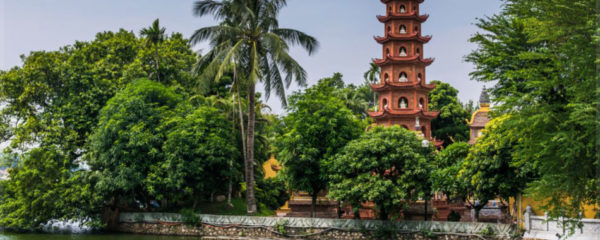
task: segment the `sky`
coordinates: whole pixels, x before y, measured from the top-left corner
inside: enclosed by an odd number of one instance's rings
[[[0,70],[6,70],[21,65],[20,55],[39,50],[51,51],[74,42],[92,40],[97,32],[108,31],[116,31],[121,28],[138,33],[141,29],[150,25],[158,17],[168,33],[179,32],[188,37],[198,28],[213,25],[217,23],[210,17],[199,18],[192,15],[193,0],[0,0]],[[320,49],[310,57],[302,48],[291,48],[291,55],[304,67],[308,74],[308,84],[312,85],[322,78],[331,76],[336,72],[343,73],[346,83],[362,84],[363,80],[363,73],[368,70],[372,58],[381,58],[381,46],[373,40],[373,36],[383,35],[384,27],[375,17],[385,13],[385,6],[378,0],[288,0],[288,6],[281,11],[279,18],[281,27],[298,29],[318,39],[320,43]],[[470,100],[477,100],[484,84],[470,80],[469,74],[475,67],[464,61],[464,57],[478,47],[468,42],[469,38],[479,30],[475,25],[476,19],[492,15],[500,11],[502,4],[501,0],[426,0],[421,6],[421,13],[430,15],[429,19],[422,27],[422,35],[432,35],[433,39],[424,47],[425,57],[435,58],[435,62],[427,68],[427,81],[438,80],[448,83],[459,90],[459,99],[463,102]],[[278,98],[273,95],[267,102],[274,113],[284,113]],[[194,45],[194,49],[206,52],[209,46],[205,43]],[[299,88],[295,84],[287,90],[288,95]],[[260,85],[257,90],[262,91]]]

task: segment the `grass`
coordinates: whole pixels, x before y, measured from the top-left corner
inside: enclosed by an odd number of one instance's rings
[[[198,210],[203,214],[226,215],[247,215],[245,199],[236,198],[232,200],[233,208],[228,207],[226,201],[222,202],[204,202],[199,206],[197,210]],[[264,206],[260,206],[258,212],[255,216],[274,216],[276,211],[268,209]]]

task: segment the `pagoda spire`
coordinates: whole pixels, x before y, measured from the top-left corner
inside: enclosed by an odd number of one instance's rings
[[[424,45],[430,41],[432,37],[421,35],[421,25],[428,19],[428,15],[420,15],[420,5],[424,0],[381,0],[386,6],[386,15],[376,17],[384,26],[384,36],[375,37],[375,41],[382,45],[382,58],[373,60],[373,63],[381,67],[380,83],[370,85],[372,89],[379,94],[379,111],[369,112],[370,117],[374,119],[377,124],[386,126],[399,125],[411,130],[423,132],[424,137],[431,140],[431,120],[438,116],[440,112],[428,111],[428,93],[436,87],[432,84],[427,84],[426,77],[426,67],[433,63],[434,59],[424,57]]]

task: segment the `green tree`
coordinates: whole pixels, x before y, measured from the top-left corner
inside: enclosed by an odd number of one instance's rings
[[[436,155],[434,165],[434,170],[432,174],[433,190],[443,193],[447,196],[448,200],[453,199],[457,199],[464,202],[467,196],[466,194],[468,185],[463,179],[459,178],[459,174],[465,160],[469,153],[471,146],[465,142],[456,142],[443,149],[440,153]]]
[[[280,28],[277,18],[278,13],[286,4],[286,0],[225,0],[221,1],[205,0],[196,2],[194,11],[197,16],[213,15],[217,20],[221,21],[219,25],[198,29],[191,38],[193,44],[209,39],[213,47],[206,56],[200,60],[199,64],[204,71],[203,76],[218,80],[233,65],[236,79],[244,80],[247,87],[248,110],[247,125],[245,140],[246,149],[245,170],[247,189],[247,198],[248,214],[256,214],[256,200],[254,194],[254,172],[255,118],[255,85],[259,80],[265,87],[265,95],[267,99],[273,89],[280,98],[284,105],[286,104],[285,89],[294,79],[299,85],[305,85],[306,75],[305,71],[288,53],[290,45],[299,45],[312,54],[319,44],[314,38],[302,32],[292,29]],[[281,72],[285,74],[286,78],[282,78]]]
[[[290,97],[290,103],[287,108],[288,116],[284,118],[284,126],[283,133],[276,142],[279,151],[278,157],[284,167],[283,174],[292,189],[306,191],[312,197],[311,216],[315,218],[315,207],[319,192],[326,190],[328,173],[324,165],[324,161],[338,152],[347,142],[358,137],[364,128],[360,121],[335,95],[336,88],[327,80],[321,81],[317,85],[295,94]]]
[[[391,214],[398,213],[409,202],[418,199],[420,195],[424,196],[424,189],[427,189],[428,167],[427,160],[434,148],[423,148],[420,140],[415,133],[398,126],[388,127],[375,127],[359,138],[350,142],[335,156],[331,158],[328,166],[331,173],[330,177],[331,181],[329,191],[329,196],[334,199],[347,202],[355,206],[365,202],[374,202],[379,210],[379,218],[386,221]]]
[[[85,166],[81,157],[89,151],[87,141],[91,133],[97,125],[99,112],[109,99],[133,79],[147,76],[153,69],[153,53],[143,46],[143,42],[131,32],[121,30],[117,32],[103,32],[96,34],[94,40],[86,42],[79,41],[55,51],[35,51],[23,57],[23,65],[0,73],[0,101],[3,105],[1,113],[3,139],[10,142],[5,151],[10,155],[14,155],[23,163],[33,151],[32,146],[39,146],[37,151],[59,152],[52,157],[62,158],[57,166],[64,168],[60,171],[75,171],[75,166]],[[86,215],[96,217],[102,207],[89,207],[85,204],[59,204],[44,196],[56,191],[70,193],[73,199],[80,199],[92,203],[95,196],[90,185],[94,183],[86,171],[54,177],[61,182],[37,188],[36,185],[21,185],[17,182],[7,181],[5,188],[21,188],[25,191],[36,192],[29,201],[44,205],[45,211],[54,213],[53,217],[60,219],[84,215],[82,211],[91,211]],[[195,56],[186,40],[179,34],[172,34],[162,45],[161,56],[165,81],[173,85],[185,86],[179,90],[185,92],[191,89],[192,78],[189,72],[195,60]],[[18,179],[22,178],[21,174],[37,173],[41,176],[55,176],[51,169],[32,164],[13,165],[11,178]],[[42,221],[48,217],[36,208],[21,208],[19,215],[11,215],[15,221]],[[0,219],[6,219],[8,212],[2,212]],[[9,200],[0,205],[11,204]],[[78,206],[78,208],[68,208],[68,206]],[[69,186],[69,189],[59,187]]]
[[[159,44],[163,42],[165,37],[164,37],[166,29],[160,27],[159,23],[159,19],[156,19],[153,23],[151,27],[145,28],[140,31],[140,35],[145,38],[146,46],[153,45],[155,52],[154,58],[155,66],[155,73],[159,82],[161,81],[160,74],[160,67]]]
[[[160,188],[169,190],[164,192],[158,191],[162,189],[150,189],[150,193],[161,198],[166,197],[160,195],[169,194],[169,200],[174,201],[177,193],[186,195],[178,197],[182,200],[189,199],[193,200],[192,208],[196,208],[201,199],[205,199],[218,193],[225,193],[229,180],[238,168],[229,166],[229,160],[237,158],[239,151],[232,142],[231,129],[232,124],[217,107],[201,106],[186,116],[176,115],[172,119],[165,120],[176,126],[169,132],[163,145],[162,149],[165,155],[165,160],[153,167],[148,178],[151,182],[150,186],[157,186],[166,185]],[[183,189],[187,191],[179,191]]]
[[[365,84],[360,88],[365,92],[372,97],[372,101],[370,101],[370,107],[378,106],[377,105],[377,94],[371,89],[370,85],[373,84],[377,84],[379,83],[379,79],[381,72],[381,70],[379,66],[373,63],[370,63],[370,67],[368,71],[364,73],[363,77],[365,80]]]
[[[160,185],[156,185],[152,171],[163,163],[166,157],[162,149],[163,144],[167,138],[167,134],[176,122],[165,121],[181,112],[178,108],[183,99],[181,95],[159,83],[141,79],[133,82],[108,101],[100,113],[98,126],[90,139],[90,149],[88,157],[88,163],[92,171],[91,175],[95,180],[95,191],[105,196],[105,202],[112,208],[120,208],[128,206],[119,206],[122,200],[138,200],[146,210],[151,200],[155,199],[159,200],[166,199],[162,192],[156,190],[167,190]]]
[[[76,219],[88,224],[99,224],[98,215],[90,215],[89,212],[96,212],[95,208],[101,199],[87,189],[89,185],[84,180],[83,172],[79,170],[77,165],[65,160],[65,158],[56,146],[35,148],[22,155],[23,159],[19,160],[21,166],[9,169],[10,178],[2,183],[2,193],[0,199],[0,226],[8,230],[24,231],[36,231],[41,230],[43,224],[55,219]]]
[[[506,123],[507,116],[494,119],[487,124],[483,135],[478,140],[463,162],[463,166],[459,173],[459,177],[463,182],[467,183],[467,190],[471,205],[475,210],[475,218],[478,219],[480,210],[484,207],[487,202],[498,197],[502,200],[508,201],[510,197],[515,197],[523,192],[528,183],[535,179],[535,173],[534,166],[530,163],[517,163],[512,159],[518,151],[517,140],[511,133],[512,126]]]
[[[429,109],[435,111],[441,111],[438,117],[432,120],[432,135],[436,138],[444,141],[444,145],[447,146],[455,142],[466,141],[469,139],[469,127],[465,120],[471,117],[457,98],[458,91],[449,84],[438,81],[432,81],[431,84],[436,84],[436,88],[429,93]]]
[[[474,63],[477,69],[471,75],[478,81],[498,83],[491,89],[496,115],[508,114],[506,121],[511,127],[506,135],[518,140],[518,147],[513,154],[514,165],[532,163],[541,177],[532,182],[528,191],[539,200],[545,200],[551,216],[576,216],[584,204],[599,204],[600,182],[598,178],[598,167],[600,163],[600,145],[597,138],[600,121],[598,117],[600,106],[598,64],[599,27],[596,0],[562,0],[542,1],[508,0],[503,12],[495,16],[480,20],[476,25],[483,31],[470,39],[480,47],[467,57],[467,61]]]

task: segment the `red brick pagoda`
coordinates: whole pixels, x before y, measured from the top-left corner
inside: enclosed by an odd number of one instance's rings
[[[408,129],[422,132],[425,138],[431,140],[431,120],[438,116],[439,112],[428,111],[428,94],[436,85],[426,83],[426,67],[432,63],[434,59],[424,58],[424,44],[430,41],[431,36],[421,36],[421,24],[427,20],[428,15],[419,15],[419,5],[425,0],[381,0],[382,3],[386,4],[387,12],[386,16],[378,16],[379,21],[384,23],[385,36],[381,37],[375,37],[375,40],[383,46],[382,52],[383,59],[374,59],[374,63],[381,67],[381,83],[370,86],[379,96],[379,105],[375,112],[369,112],[370,117],[374,119],[378,125],[400,125]]]

